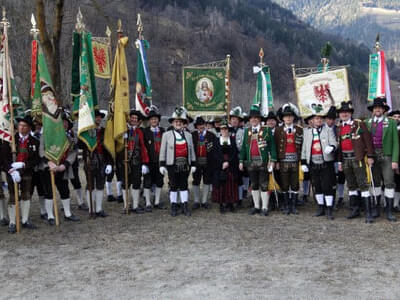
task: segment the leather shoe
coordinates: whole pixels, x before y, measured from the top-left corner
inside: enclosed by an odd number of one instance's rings
[[[104,211],[103,209],[102,211],[98,212],[96,212],[96,216],[104,218],[108,216]]]
[[[8,233],[13,234],[17,233],[16,232],[16,225],[14,224],[10,224],[8,228]]]
[[[143,210],[143,208],[139,207],[135,209],[132,209],[132,212],[138,214],[142,214],[146,211]]]
[[[36,226],[28,221],[26,223],[22,223],[22,226],[23,228],[32,229],[32,230],[37,228]]]
[[[80,204],[82,205],[78,205],[78,209],[84,211],[88,211],[89,210],[88,206],[84,203]]]
[[[8,226],[9,225],[9,221],[5,218],[4,218],[0,220],[0,225],[3,226]]]
[[[260,209],[254,208],[253,208],[249,211],[249,215],[254,215],[258,213],[260,213]]]
[[[200,208],[200,203],[196,202],[192,205],[192,209],[195,210]]]
[[[52,217],[51,219],[48,219],[48,224],[52,226],[55,225],[55,221]]]
[[[145,208],[145,212],[152,212],[152,206],[150,205],[151,206],[146,206]]]
[[[80,219],[74,215],[72,213],[71,216],[67,217],[68,216],[64,216],[64,219],[67,221],[77,222],[81,220]]]
[[[114,202],[118,199],[114,199],[116,198],[112,195],[108,195],[107,197],[107,201],[110,202]]]

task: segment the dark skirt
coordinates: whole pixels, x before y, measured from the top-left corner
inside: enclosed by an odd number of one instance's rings
[[[236,176],[236,179],[234,175],[232,172],[228,171],[226,178],[226,180],[221,181],[220,180],[218,186],[217,184],[213,184],[212,191],[212,201],[218,203],[222,204],[223,203],[234,203],[238,202],[238,180]]]

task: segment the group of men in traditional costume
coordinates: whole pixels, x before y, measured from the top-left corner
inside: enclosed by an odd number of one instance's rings
[[[160,127],[161,115],[156,107],[152,106],[147,118],[134,109],[130,112],[124,137],[126,148],[116,154],[115,161],[104,146],[104,128],[100,126],[105,115],[99,111],[95,111],[97,145],[91,152],[87,145],[76,139],[73,129],[73,123],[68,113],[64,111],[64,125],[70,144],[59,165],[45,159],[40,123],[28,117],[18,119],[17,132],[15,136],[16,152],[14,161],[10,142],[3,141],[1,145],[1,170],[5,172],[8,189],[8,220],[6,216],[4,195],[0,194],[0,221],[13,234],[16,230],[15,186],[19,188],[22,228],[36,229],[29,219],[32,195],[35,188],[38,193],[41,217],[51,225],[55,224],[51,173],[54,173],[55,185],[60,195],[65,221],[75,222],[80,220],[71,210],[69,179],[74,188],[79,209],[88,210],[98,217],[107,217],[103,207],[104,186],[109,203],[115,201],[112,188],[113,176],[117,176],[117,201],[123,202],[124,210],[140,214],[166,208],[160,194],[164,185],[164,175],[168,176],[170,211],[172,216],[182,215],[191,216],[191,210],[211,208],[209,198],[219,205],[220,212],[234,211],[241,207],[247,191],[251,191],[252,207],[249,213],[267,216],[273,206],[287,215],[298,214],[298,206],[307,202],[311,183],[313,192],[318,208],[315,216],[325,216],[332,221],[335,207],[340,208],[343,202],[345,182],[347,186],[350,210],[349,219],[359,217],[361,210],[365,211],[366,222],[371,223],[379,216],[383,207],[388,221],[396,221],[393,211],[398,211],[400,194],[399,154],[400,111],[394,111],[386,115],[389,108],[384,98],[376,98],[368,108],[373,113],[371,117],[363,121],[353,118],[354,109],[351,102],[342,102],[338,108],[332,106],[327,115],[315,112],[304,120],[303,127],[296,105],[285,103],[276,114],[269,112],[267,116],[263,116],[258,105],[252,105],[249,114],[245,117],[240,107],[233,108],[228,115],[215,122],[197,116],[194,121],[194,131],[190,131],[188,125],[193,122],[184,107],[177,107],[169,119],[171,126],[165,129]],[[80,181],[78,153],[79,148],[82,152],[83,166],[86,178],[86,204]],[[303,197],[299,197],[300,181],[303,181]],[[189,187],[190,174],[193,179],[191,191]],[[189,208],[190,193],[194,204]],[[140,205],[142,193],[145,205]]]

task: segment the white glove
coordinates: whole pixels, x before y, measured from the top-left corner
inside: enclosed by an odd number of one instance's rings
[[[14,183],[17,183],[21,182],[21,178],[19,172],[15,170],[12,172],[10,173],[12,174],[10,174]]]
[[[164,167],[160,167],[159,170],[159,172],[163,175],[167,174],[167,169]]]
[[[49,169],[54,171],[57,167],[57,166],[53,161],[49,161],[48,163]]]
[[[11,167],[16,170],[20,169],[25,167],[25,163],[23,162],[16,162],[12,163]]]
[[[62,165],[59,165],[56,169],[57,172],[61,172],[65,171],[66,168],[64,164],[60,164]]]
[[[268,170],[269,173],[272,173],[273,171],[273,166],[271,165],[269,165]]]
[[[146,165],[142,165],[142,175],[145,175],[149,173],[149,169]]]
[[[112,173],[112,166],[111,165],[107,165],[105,169],[105,174],[108,175]]]
[[[308,165],[301,165],[301,168],[304,173],[310,172],[309,171],[309,170],[307,166]]]
[[[123,136],[124,139],[128,139],[128,134],[126,131]]]
[[[196,172],[196,167],[192,166],[194,167],[191,167],[190,171],[193,175],[194,172]]]
[[[326,154],[329,154],[333,152],[334,151],[334,147],[332,146],[326,146],[324,150],[325,155]]]

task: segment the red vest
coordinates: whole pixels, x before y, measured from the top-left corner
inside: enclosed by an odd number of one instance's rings
[[[345,126],[341,126],[340,129],[340,136],[341,146],[341,150],[344,151],[348,152],[353,151],[353,146],[351,140],[351,125],[346,124]]]
[[[295,133],[291,132],[293,133],[286,133],[286,142],[285,153],[296,153],[295,138]]]
[[[181,157],[188,157],[188,149],[186,140],[182,137],[176,137],[175,150],[175,156],[176,158]]]
[[[260,156],[261,156],[258,145],[258,141],[257,139],[258,137],[254,139],[251,139],[250,151],[251,157]]]
[[[158,156],[159,155],[161,146],[161,133],[159,130],[156,134],[154,133],[153,132],[154,136],[154,146],[155,152]]]
[[[97,131],[97,141],[96,152],[101,155],[103,154],[103,147],[101,139],[101,131],[99,128]]]
[[[24,141],[24,142],[21,143],[19,140],[19,143],[18,152],[16,160],[18,162],[24,162],[27,160],[28,156],[28,145],[29,137],[26,137]]]
[[[311,154],[314,155],[322,155],[322,149],[319,137],[317,136],[318,137],[314,138],[313,137],[312,148]]]

